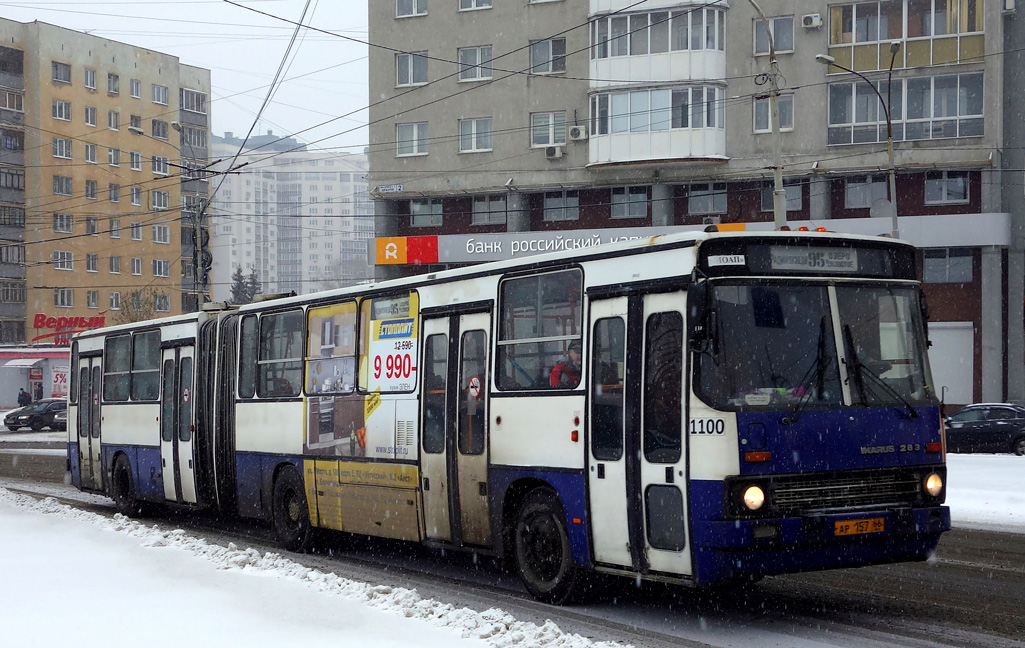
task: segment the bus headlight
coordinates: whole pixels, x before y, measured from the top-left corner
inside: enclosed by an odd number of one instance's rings
[[[926,478],[924,482],[925,490],[930,496],[935,497],[941,493],[943,486],[943,480],[941,476],[936,473],[930,473]]]
[[[762,488],[756,485],[751,485],[746,488],[743,493],[743,502],[749,511],[757,511],[762,507],[765,501],[765,494]]]

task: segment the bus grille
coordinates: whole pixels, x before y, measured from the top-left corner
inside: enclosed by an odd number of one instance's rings
[[[886,506],[910,506],[919,501],[920,485],[916,473],[907,470],[881,471],[874,470],[853,472],[783,476],[775,479],[773,486],[774,501],[778,510],[785,515],[801,514],[839,509],[850,509]]]

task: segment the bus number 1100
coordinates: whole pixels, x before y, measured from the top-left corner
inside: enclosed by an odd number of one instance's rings
[[[721,419],[690,419],[690,435],[721,435],[725,433],[725,420]]]

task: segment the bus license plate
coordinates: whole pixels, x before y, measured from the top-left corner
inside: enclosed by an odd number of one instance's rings
[[[835,522],[834,531],[834,536],[842,536],[883,532],[885,528],[884,518],[871,518],[867,519],[859,519],[839,521]]]

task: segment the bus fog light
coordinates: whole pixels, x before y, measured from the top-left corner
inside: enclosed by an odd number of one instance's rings
[[[752,511],[757,511],[762,507],[765,501],[765,495],[763,489],[755,484],[747,487],[744,491],[743,496],[743,501],[746,507]]]
[[[930,496],[935,497],[939,495],[943,487],[943,480],[937,473],[930,473],[925,480],[925,488]]]

